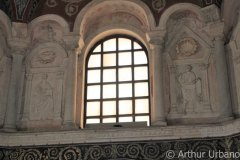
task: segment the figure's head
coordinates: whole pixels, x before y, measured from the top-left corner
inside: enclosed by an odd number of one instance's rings
[[[192,70],[192,66],[190,65],[185,65],[184,68],[185,71],[191,71]]]

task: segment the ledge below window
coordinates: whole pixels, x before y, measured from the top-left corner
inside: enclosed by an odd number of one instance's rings
[[[118,128],[100,129],[81,129],[73,131],[39,132],[22,132],[8,133],[0,132],[0,146],[23,146],[44,145],[67,144],[91,143],[112,142],[136,141],[159,140],[181,139],[219,137],[229,136],[235,134],[240,133],[240,119],[235,120],[219,124],[203,125],[174,126],[156,127],[127,128],[122,127]]]

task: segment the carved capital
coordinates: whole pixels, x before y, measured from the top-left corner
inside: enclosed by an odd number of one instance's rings
[[[164,44],[164,40],[166,32],[165,30],[160,30],[162,31],[152,31],[147,33],[147,38],[150,44],[155,45],[162,45]]]
[[[223,41],[224,42],[226,38],[224,34],[219,35],[215,36],[214,40],[217,41]]]
[[[220,13],[220,11],[218,7],[214,4],[209,6],[208,6],[201,9],[201,12],[203,16],[206,23],[217,22],[215,21],[220,21],[220,16],[221,18]]]
[[[81,52],[81,50],[83,42],[82,38],[79,37],[81,36],[69,35],[67,36],[65,36],[64,43],[64,45],[67,51],[72,53],[73,52],[77,54],[80,52]]]
[[[222,22],[215,22],[217,23],[213,23],[206,26],[208,27],[204,29],[208,29],[205,31],[209,32],[209,33],[211,36],[213,40],[221,40],[219,39],[223,40],[225,39],[224,32],[224,23]]]
[[[23,23],[13,22],[12,25],[12,34],[13,38],[17,40],[18,39],[26,40],[27,36],[28,36],[27,25],[28,24]]]
[[[150,40],[149,41],[150,44],[155,45],[161,45],[161,47],[164,43],[164,41],[162,37],[155,37]]]
[[[11,48],[11,55],[14,56],[24,56],[27,50],[25,49],[27,48]]]
[[[67,51],[72,52],[77,52],[79,47],[79,45],[75,43],[76,44],[72,44],[66,45],[66,47]]]

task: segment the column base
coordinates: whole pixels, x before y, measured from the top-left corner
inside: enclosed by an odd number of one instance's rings
[[[164,120],[159,120],[152,122],[151,126],[167,126],[167,122]]]
[[[71,122],[65,122],[63,125],[62,129],[65,130],[74,130],[78,129],[78,128],[75,123]]]
[[[11,132],[9,133],[13,132],[16,132],[17,131],[16,127],[10,126],[11,125],[7,125],[3,126],[2,130],[5,132]]]

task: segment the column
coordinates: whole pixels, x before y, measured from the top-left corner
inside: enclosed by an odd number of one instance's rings
[[[20,127],[25,128],[27,127],[26,124],[28,120],[29,122],[30,110],[30,105],[31,91],[33,76],[32,74],[26,74],[25,77],[26,85],[26,89],[24,103],[24,108],[22,118],[21,124],[22,126]]]
[[[66,97],[64,115],[64,120],[63,124],[65,129],[71,129],[76,128],[75,117],[76,119],[76,100],[77,82],[77,57],[78,59],[77,48],[75,47],[71,47],[69,50],[69,58],[67,71],[67,75],[66,92]]]
[[[220,34],[215,37],[213,43],[214,41],[214,53],[216,72],[216,80],[217,82],[216,93],[218,101],[217,104],[220,110],[224,117],[226,117],[231,116],[232,112],[230,108],[231,108],[230,92],[230,88],[228,78],[227,63],[226,54],[225,56],[224,38],[223,34]]]
[[[57,123],[62,122],[61,112],[62,110],[62,106],[61,108],[62,102],[62,94],[56,94],[55,104],[56,104],[55,108],[54,109],[54,119]],[[56,74],[57,79],[56,84],[57,82],[56,93],[63,93],[63,86],[62,88],[64,76],[64,72],[60,71]]]
[[[8,96],[7,105],[7,109],[5,121],[3,129],[6,131],[14,131],[16,130],[16,126],[17,108],[17,102],[19,94],[20,82],[22,70],[22,64],[23,58],[24,56],[19,53],[15,53],[13,54],[12,55],[12,64],[11,77],[9,89]]]
[[[152,119],[152,125],[155,126],[165,126],[166,124],[166,118],[164,106],[164,99],[163,80],[163,54],[164,42],[162,37],[153,37],[155,38],[151,38],[149,42],[150,42],[152,51],[151,56],[152,61],[149,63],[152,63],[153,68],[153,75],[152,79],[153,83],[152,85],[153,95],[153,103],[151,119]]]

